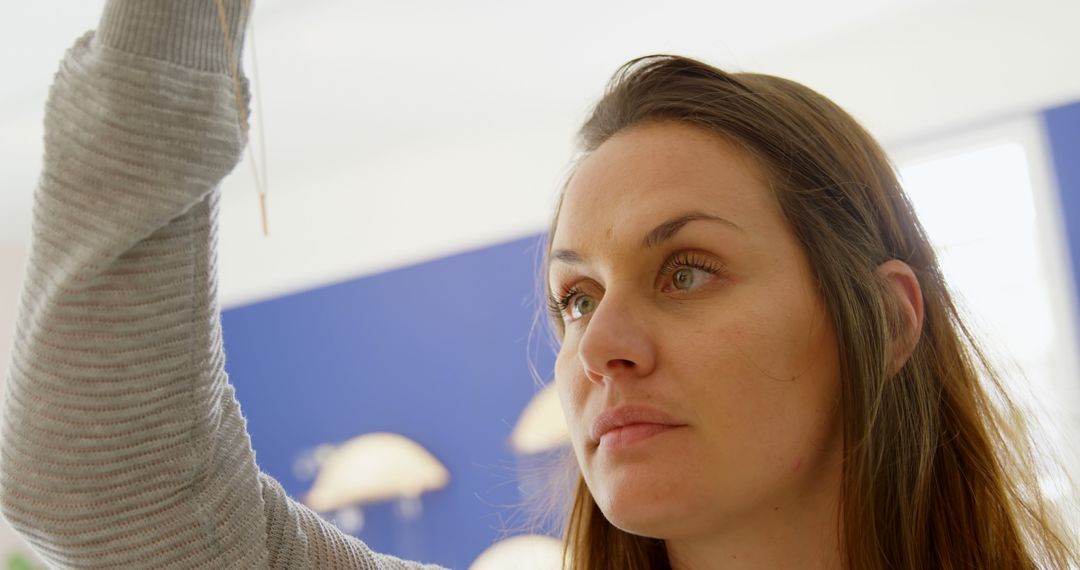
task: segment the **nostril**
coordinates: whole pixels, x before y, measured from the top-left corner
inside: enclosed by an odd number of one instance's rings
[[[625,359],[612,359],[608,364],[609,367],[616,368],[631,368],[635,367],[635,362]]]

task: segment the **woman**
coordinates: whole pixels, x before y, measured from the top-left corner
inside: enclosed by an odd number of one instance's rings
[[[850,118],[816,94],[790,82],[762,76],[727,75],[690,60],[660,57],[628,63],[583,129],[584,154],[567,186],[551,235],[549,282],[556,327],[562,339],[556,374],[582,475],[567,528],[568,564],[574,568],[941,568],[1066,566],[1076,560],[1024,468],[1025,452],[975,379],[982,361],[956,317],[930,250],[879,148]],[[241,47],[244,3],[203,0],[110,0],[97,33],[78,40],[59,69],[47,107],[45,168],[37,195],[32,249],[5,401],[2,482],[4,515],[53,565],[78,568],[419,568],[423,566],[377,554],[290,499],[275,481],[259,471],[223,363],[214,252],[220,181],[236,164],[243,144],[229,70]]]
[[[1071,540],[1039,495],[1030,441],[1009,420],[1021,418],[957,314],[927,239],[879,146],[852,118],[822,96],[798,84],[771,76],[725,73],[682,57],[648,57],[623,66],[581,131],[583,155],[563,194],[549,248],[553,314],[561,343],[556,376],[582,474],[566,532],[572,568],[690,568],[1066,568],[1077,563]],[[611,423],[588,424],[603,410],[622,412],[638,425],[597,438]],[[977,378],[981,371],[991,380],[989,394]]]

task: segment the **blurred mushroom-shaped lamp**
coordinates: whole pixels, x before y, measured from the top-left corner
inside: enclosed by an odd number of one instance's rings
[[[402,435],[391,433],[372,433],[356,437],[330,452],[321,464],[312,489],[304,498],[304,503],[316,511],[325,512],[378,501],[395,500],[412,507],[404,509],[406,514],[419,512],[419,497],[422,493],[444,488],[449,480],[449,472],[435,457],[418,443]]]
[[[489,547],[474,561],[468,570],[560,570],[562,566],[562,542],[552,537],[540,535],[519,535],[496,543]]]
[[[521,454],[532,454],[544,452],[569,444],[568,430],[555,387],[553,383],[549,383],[533,397],[522,413],[515,426],[511,435],[511,445],[514,451]]]

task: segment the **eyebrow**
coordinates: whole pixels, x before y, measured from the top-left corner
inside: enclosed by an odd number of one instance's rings
[[[690,222],[702,220],[721,224],[739,231],[743,231],[742,227],[725,218],[701,212],[694,211],[676,216],[660,224],[648,232],[641,241],[641,248],[653,248],[672,238],[685,226]],[[559,249],[551,251],[551,259],[574,265],[582,263],[584,259],[582,255],[574,250],[564,249]]]

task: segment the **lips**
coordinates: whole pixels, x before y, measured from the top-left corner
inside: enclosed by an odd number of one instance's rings
[[[681,427],[687,424],[676,419],[668,414],[654,408],[643,406],[621,406],[605,412],[595,419],[590,430],[590,439],[594,445],[599,445],[604,436],[617,430],[621,432],[632,432],[654,434],[671,427]]]

